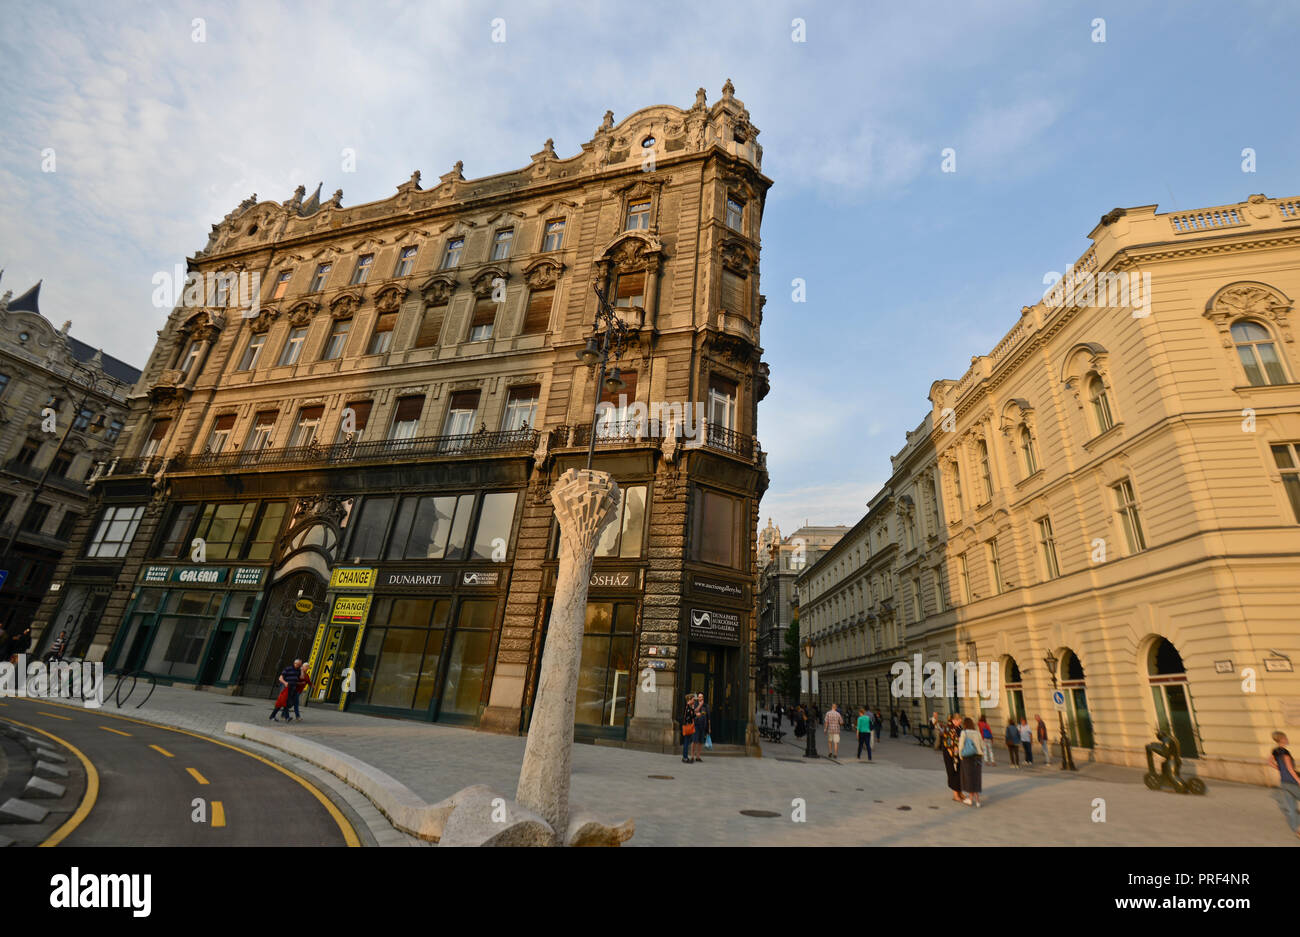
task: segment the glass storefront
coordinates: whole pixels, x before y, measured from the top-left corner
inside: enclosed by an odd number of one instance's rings
[[[636,603],[588,602],[586,610],[575,720],[575,724],[606,728],[625,728],[632,676],[632,668],[635,650]]]

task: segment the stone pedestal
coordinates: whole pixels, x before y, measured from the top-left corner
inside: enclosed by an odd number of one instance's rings
[[[569,828],[569,795],[576,701],[588,588],[596,543],[604,527],[614,518],[619,488],[609,474],[588,469],[569,469],[558,479],[551,494],[560,531],[559,564],[554,598],[525,753],[515,800],[523,807],[544,819],[561,836]]]

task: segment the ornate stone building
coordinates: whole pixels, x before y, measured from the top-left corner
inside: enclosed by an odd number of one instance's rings
[[[1300,290],[1300,199],[1253,196],[1241,204],[1162,214],[1152,205],[1109,212],[1091,233],[1092,245],[1043,300],[1024,308],[1016,324],[989,354],[977,356],[961,379],[935,382],[925,435],[938,467],[948,588],[955,611],[926,631],[927,641],[899,640],[898,659],[908,661],[913,653],[992,666],[1000,684],[994,720],[1041,713],[1055,731],[1054,685],[1062,694],[1065,719],[1079,758],[1139,766],[1156,724],[1173,732],[1191,769],[1202,776],[1268,783],[1265,758],[1274,729],[1300,731],[1300,684],[1292,662],[1300,654],[1295,609],[1300,579],[1300,357],[1295,344],[1294,298]],[[976,712],[973,692],[934,708]],[[804,576],[826,576],[841,556],[833,551]],[[852,534],[839,547],[853,549]]]
[[[52,591],[63,599],[67,612],[57,624],[70,632],[70,652],[83,653],[90,635],[83,623],[96,620],[108,596],[111,581],[93,584],[89,581],[73,584],[54,578],[57,565],[93,502],[88,498],[87,483],[109,455],[125,424],[127,396],[140,371],[70,336],[70,321],[57,330],[39,311],[39,283],[16,298],[8,290],[0,298],[0,480],[0,620],[0,626],[13,633],[32,624],[41,600]]]
[[[285,659],[311,656],[317,694],[328,703],[515,733],[527,729],[557,564],[550,486],[564,469],[585,463],[596,404],[595,467],[613,472],[623,492],[618,523],[607,529],[595,559],[578,702],[579,735],[655,748],[673,746],[673,700],[684,686],[705,692],[714,705],[716,742],[742,744],[752,739],[756,509],[768,477],[755,434],[757,406],[769,382],[760,347],[759,233],[766,190],[756,129],[728,81],[718,102],[644,108],[615,124],[612,112],[575,157],[558,158],[550,141],[520,170],[470,180],[459,164],[426,189],[418,172],[383,201],[353,207],[300,190],[284,203],[248,199],[218,224],[189,267],[205,284],[169,316],[144,374],[148,393],[134,399],[125,456],[100,485],[105,507],[139,524],[125,551],[127,588],[108,607],[94,645],[112,666],[267,696]],[[615,385],[596,388],[596,374],[576,358],[593,329],[595,288],[606,294],[631,332]],[[260,276],[258,304],[238,295],[238,276]]]

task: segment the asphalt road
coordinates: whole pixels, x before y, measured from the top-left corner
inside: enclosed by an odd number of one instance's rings
[[[298,846],[358,845],[357,833],[335,805],[311,783],[252,753],[192,733],[155,726],[96,710],[11,698],[0,711],[0,718],[23,723],[49,733],[72,762],[81,759],[66,746],[73,746],[92,766],[98,784],[89,784],[82,818],[60,841],[67,845]]]

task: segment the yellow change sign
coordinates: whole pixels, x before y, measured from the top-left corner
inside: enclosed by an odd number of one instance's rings
[[[364,621],[372,597],[367,596],[340,596],[336,598],[330,620],[331,624],[358,625]]]
[[[329,588],[373,588],[377,573],[377,568],[345,568],[336,568],[332,571]]]

